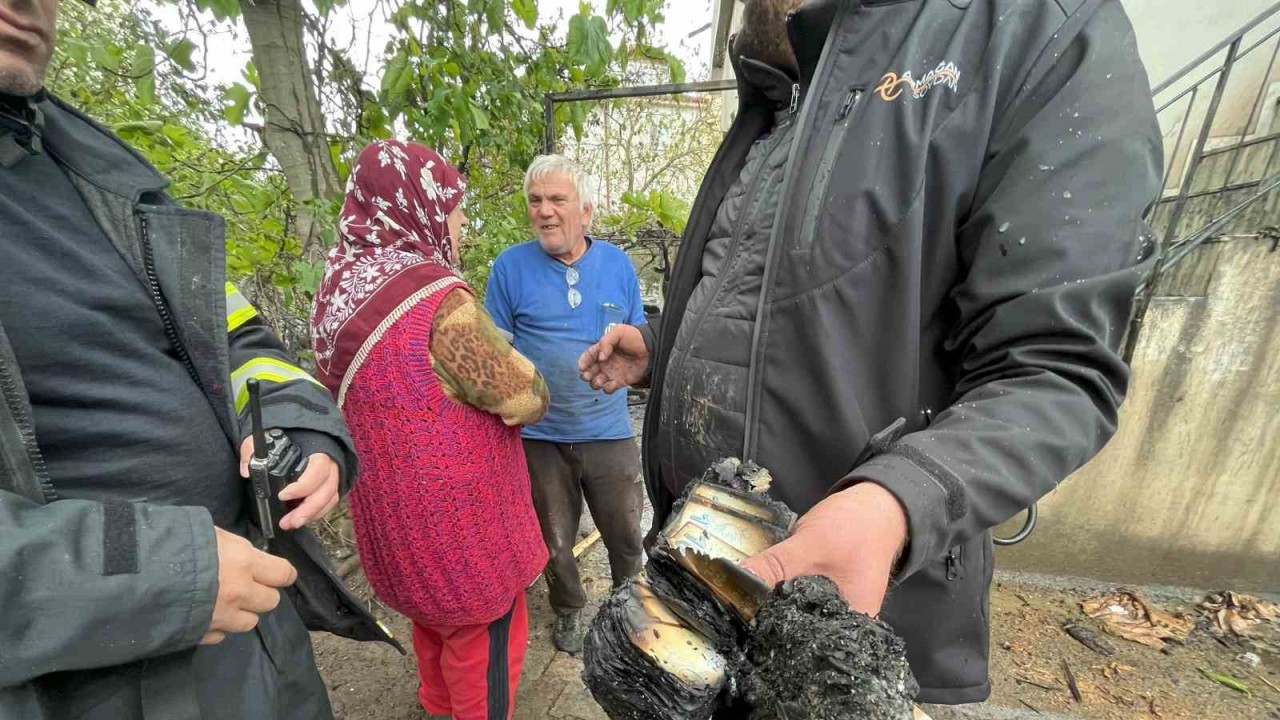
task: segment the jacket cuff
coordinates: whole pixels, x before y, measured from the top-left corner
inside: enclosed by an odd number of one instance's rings
[[[644,343],[649,358],[649,362],[642,380],[632,386],[640,389],[649,388],[653,364],[655,357],[657,338],[656,334],[657,330],[651,322],[647,322],[644,324],[635,326],[640,333]]]
[[[322,453],[328,456],[338,464],[340,473],[340,490],[343,495],[349,490],[352,484],[351,479],[348,475],[346,458],[341,444],[335,438],[319,431],[300,429],[287,429],[287,436],[299,447],[305,458],[315,453]]]
[[[948,525],[948,496],[943,487],[928,473],[906,457],[891,452],[873,458],[848,475],[837,484],[835,491],[843,490],[863,482],[873,482],[890,491],[898,500],[906,511],[908,530],[908,541],[894,578],[895,583],[901,582],[941,555],[939,537]]]
[[[156,560],[165,558],[165,568],[186,567],[191,568],[189,584],[173,585],[173,605],[187,607],[185,626],[169,651],[189,649],[196,646],[209,630],[219,591],[219,558],[213,521],[207,509],[200,507],[170,507],[147,505],[138,507],[139,534],[144,538],[139,549],[144,561],[144,566],[155,566]],[[166,554],[165,548],[185,548],[189,555],[190,564],[173,561],[173,556]],[[164,593],[156,593],[155,599],[162,597]]]

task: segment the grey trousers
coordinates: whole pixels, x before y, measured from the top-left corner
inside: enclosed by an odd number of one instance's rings
[[[640,572],[642,566],[641,519],[644,492],[640,472],[639,452],[634,439],[573,443],[572,444],[525,440],[524,445],[531,479],[533,498],[550,558],[545,573],[548,584],[551,608],[558,614],[568,614],[582,609],[587,604],[577,562],[572,553],[585,498],[608,553],[614,587]]]

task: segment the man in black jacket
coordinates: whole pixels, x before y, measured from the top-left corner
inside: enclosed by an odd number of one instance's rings
[[[163,193],[167,182],[120,140],[43,91],[43,76],[54,45],[58,0],[0,0],[0,324],[0,671],[0,718],[320,719],[333,717],[310,648],[307,626],[355,637],[389,639],[326,566],[323,551],[304,526],[332,509],[357,468],[351,442],[326,389],[296,366],[247,300],[225,278],[223,223],[218,216],[177,207]],[[279,533],[268,554],[252,547],[246,463],[252,450],[245,387],[252,377],[263,385],[265,425],[284,430],[309,459],[304,473],[278,495],[297,506],[278,517]]]
[[[645,472],[658,523],[686,484],[720,455],[753,459],[772,471],[774,495],[804,514],[790,539],[744,565],[771,583],[809,573],[831,576],[854,608],[884,617],[904,637],[923,703],[968,703],[988,697],[988,591],[992,570],[991,528],[1031,505],[1096,453],[1113,433],[1128,374],[1118,352],[1135,291],[1149,267],[1152,244],[1141,216],[1160,186],[1161,147],[1148,82],[1119,0],[750,0],[732,55],[739,82],[739,112],[702,184],[677,258],[660,328],[618,327],[580,359],[584,379],[608,390],[648,381],[652,387],[644,434]]]

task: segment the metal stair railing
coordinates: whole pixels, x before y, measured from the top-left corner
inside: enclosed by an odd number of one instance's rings
[[[1158,255],[1153,272],[1138,294],[1124,352],[1126,363],[1132,360],[1141,326],[1161,278],[1203,243],[1221,234],[1224,227],[1280,187],[1280,134],[1260,127],[1263,104],[1273,83],[1280,82],[1280,77],[1272,78],[1280,51],[1280,1],[1276,3],[1152,89],[1157,115],[1166,137],[1166,169],[1160,197],[1147,214],[1158,244]],[[1237,72],[1243,63],[1267,56],[1267,64],[1257,83],[1247,117],[1224,114],[1224,100],[1237,101],[1248,97],[1249,88],[1232,87],[1233,77],[1252,81],[1252,76]],[[1242,157],[1250,147],[1270,145],[1261,176],[1234,183]],[[1210,208],[1211,218],[1190,229],[1182,227],[1193,219],[1187,212],[1193,201]],[[1212,139],[1237,136],[1220,126],[1224,116],[1229,123],[1240,122],[1237,140],[1207,150]],[[1214,178],[1205,175],[1206,163],[1220,164],[1227,162],[1220,187]],[[1170,183],[1177,180],[1177,188],[1170,193]],[[1275,124],[1280,128],[1280,106]],[[1265,54],[1249,58],[1258,49]],[[1222,168],[1210,166],[1211,175]],[[1241,200],[1235,197],[1253,191]],[[1231,108],[1239,110],[1238,101]]]

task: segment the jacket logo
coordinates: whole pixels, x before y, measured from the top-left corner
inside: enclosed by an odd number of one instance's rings
[[[889,72],[884,75],[880,84],[875,90],[885,102],[896,100],[905,90],[909,90],[913,99],[921,99],[934,87],[939,85],[948,87],[953,91],[958,91],[960,72],[954,63],[944,61],[917,82],[909,71],[902,73]]]

